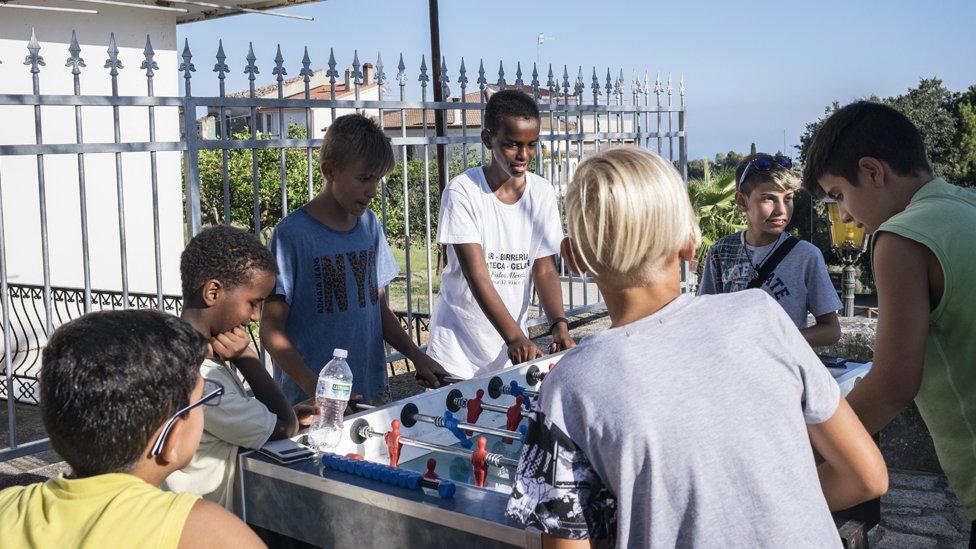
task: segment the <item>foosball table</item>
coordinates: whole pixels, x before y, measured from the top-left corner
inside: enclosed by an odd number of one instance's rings
[[[479,547],[542,547],[541,532],[506,518],[505,513],[528,417],[547,372],[558,363],[562,353],[506,369],[493,375],[467,380],[448,379],[449,385],[375,408],[367,408],[345,418],[340,445],[309,460],[284,465],[256,452],[240,453],[236,501],[238,514],[249,524],[322,547],[382,547],[406,544],[412,548]],[[844,368],[830,368],[845,395],[872,365],[848,363]]]

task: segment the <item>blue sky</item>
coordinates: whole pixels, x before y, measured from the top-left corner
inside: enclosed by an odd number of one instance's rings
[[[789,2],[705,2],[667,3],[631,0],[576,1],[440,0],[441,44],[452,80],[463,55],[472,85],[479,57],[493,78],[501,58],[512,81],[516,61],[520,59],[527,74],[536,58],[536,36],[540,33],[557,38],[541,47],[542,64],[582,66],[587,77],[596,65],[598,74],[623,70],[627,78],[635,70],[684,76],[687,84],[689,155],[694,158],[731,150],[746,151],[752,141],[762,150],[782,149],[784,136],[791,153],[806,124],[820,116],[825,106],[835,99],[844,102],[874,94],[881,96],[900,94],[924,77],[940,77],[950,89],[960,91],[976,83],[976,36],[971,27],[976,18],[976,2],[963,0],[928,2],[888,0]],[[421,53],[429,52],[427,0],[333,0],[282,10],[316,17],[313,23],[259,15],[246,15],[179,26],[177,36],[189,38],[198,70],[208,71],[218,38],[222,38],[233,75],[228,78],[228,92],[247,87],[242,71],[248,42],[253,41],[261,72],[259,84],[273,83],[271,71],[276,44],[281,44],[290,76],[298,74],[303,46],[308,46],[314,67],[324,66],[332,46],[341,65],[351,64],[353,50],[358,48],[362,61],[373,60],[379,50],[391,76],[399,54],[403,52],[411,80],[415,82]],[[216,94],[216,78],[194,78],[194,94]]]

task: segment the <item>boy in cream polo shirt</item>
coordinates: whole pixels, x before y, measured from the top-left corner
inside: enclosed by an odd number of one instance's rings
[[[247,324],[259,318],[261,305],[273,288],[277,269],[271,253],[246,231],[229,226],[219,226],[205,230],[189,242],[181,257],[181,274],[184,302],[182,318],[209,339],[208,355],[199,369],[203,378],[222,384],[226,391],[219,405],[205,410],[204,431],[199,448],[189,465],[167,477],[164,487],[172,491],[196,493],[229,509],[234,509],[233,485],[239,447],[258,449],[268,441],[294,436],[300,420],[308,419],[315,412],[312,406],[297,404],[294,410],[262,365],[251,346]],[[243,382],[247,382],[254,396],[247,395]]]

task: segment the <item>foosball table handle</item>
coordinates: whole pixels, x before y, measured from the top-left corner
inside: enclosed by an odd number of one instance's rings
[[[453,482],[444,480],[424,478],[420,473],[391,467],[377,463],[355,459],[326,452],[322,457],[321,461],[324,466],[330,469],[397,486],[412,490],[419,490],[423,488],[428,488],[436,491],[439,497],[445,499],[453,497],[456,487]]]

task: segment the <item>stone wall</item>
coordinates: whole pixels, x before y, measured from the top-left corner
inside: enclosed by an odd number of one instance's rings
[[[936,473],[943,473],[938,462],[930,435],[914,403],[900,414],[886,427],[882,430],[880,436],[881,448],[889,468]],[[831,346],[815,349],[819,354],[842,356],[852,361],[863,362],[872,360],[877,320],[860,317],[841,318],[842,336],[839,342]]]

